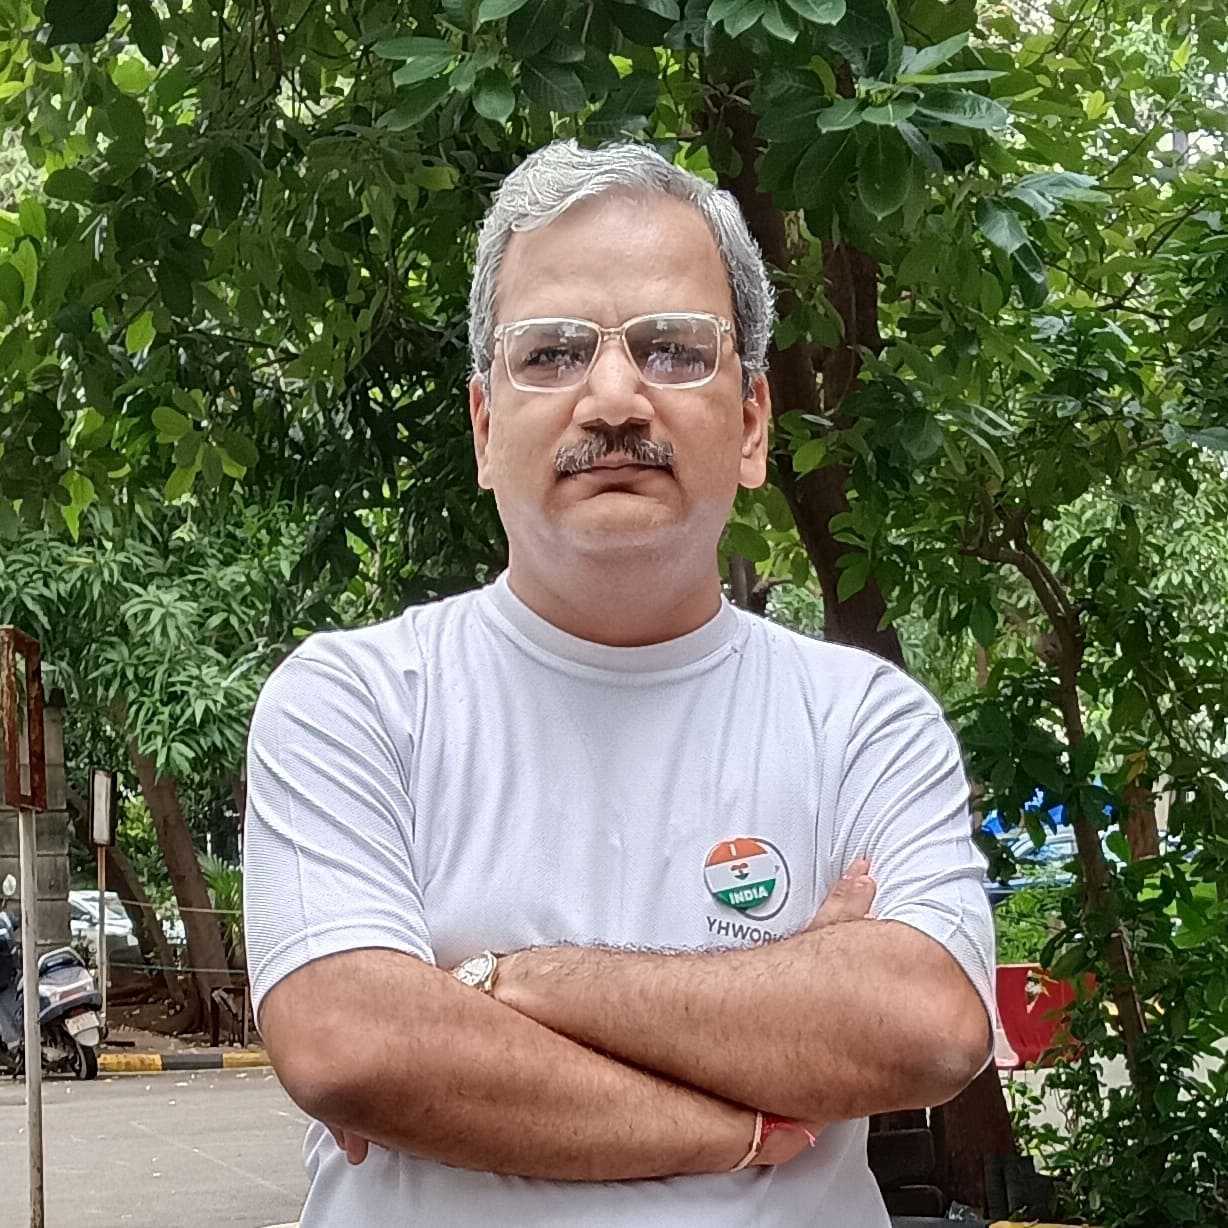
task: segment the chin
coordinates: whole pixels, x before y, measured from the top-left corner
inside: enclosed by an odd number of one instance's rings
[[[685,526],[659,505],[652,509],[636,509],[630,512],[613,509],[594,509],[596,514],[568,515],[558,527],[558,534],[572,550],[588,555],[613,557],[629,553],[641,554],[658,550],[676,552],[686,532]]]

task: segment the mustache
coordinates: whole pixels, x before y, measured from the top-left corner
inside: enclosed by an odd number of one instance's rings
[[[648,441],[638,434],[620,433],[592,435],[575,445],[558,449],[555,459],[555,471],[558,476],[569,476],[584,472],[609,455],[625,455],[631,463],[654,467],[669,468],[673,466],[675,453],[672,443]]]

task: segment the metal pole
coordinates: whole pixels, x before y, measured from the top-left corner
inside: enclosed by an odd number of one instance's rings
[[[30,1228],[44,1228],[44,1198],[41,1047],[39,1021],[39,992],[37,936],[36,811],[19,808],[20,839],[19,849],[22,909],[23,1004],[25,1075],[29,1148],[28,1164],[30,1205]]]
[[[101,1009],[102,1031],[106,1034],[107,1010],[108,953],[106,942],[106,869],[105,848],[100,846],[97,848],[98,866],[98,899],[99,915],[98,938],[98,967],[102,1002]]]

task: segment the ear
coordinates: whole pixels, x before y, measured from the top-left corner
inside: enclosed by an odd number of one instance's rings
[[[484,381],[481,376],[474,374],[469,381],[469,404],[479,488],[492,489],[490,473],[492,467],[491,446],[491,417],[489,399]]]
[[[771,416],[771,397],[766,375],[760,373],[754,377],[750,392],[742,402],[742,442],[739,484],[749,489],[762,486],[766,480],[767,464],[768,429]]]

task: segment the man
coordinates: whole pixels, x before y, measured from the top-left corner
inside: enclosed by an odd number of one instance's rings
[[[538,151],[509,176],[481,231],[471,304],[475,371],[469,392],[479,484],[494,492],[509,543],[509,570],[484,590],[409,610],[381,626],[311,636],[269,680],[251,730],[246,854],[249,961],[262,1032],[286,1090],[316,1120],[305,1143],[310,1185],[303,1225],[829,1225],[881,1228],[888,1220],[866,1161],[867,1114],[947,1100],[982,1068],[990,1051],[992,930],[966,814],[967,788],[956,743],[933,700],[898,670],[868,654],[803,638],[732,608],[722,597],[715,552],[737,488],[765,481],[772,294],[760,257],[733,199],[634,144],[589,151],[561,142]]]

